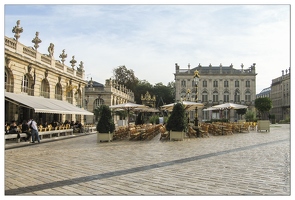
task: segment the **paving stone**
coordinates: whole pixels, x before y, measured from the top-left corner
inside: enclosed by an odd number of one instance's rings
[[[159,135],[148,141],[132,141],[126,140],[101,143],[97,143],[95,134],[88,135],[50,142],[45,139],[39,145],[21,144],[9,144],[5,151],[5,195],[35,195],[39,196],[48,195],[93,195],[100,196],[137,195],[179,195],[183,196],[214,195],[282,195],[287,196],[291,194],[290,159],[290,125],[279,125],[271,128],[270,133],[258,133],[254,130],[249,133],[224,136],[211,136],[207,138],[186,138],[182,141],[159,141]],[[23,158],[33,158],[31,161]]]

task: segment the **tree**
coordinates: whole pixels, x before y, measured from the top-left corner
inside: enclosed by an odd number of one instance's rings
[[[267,113],[272,107],[272,103],[271,99],[267,97],[262,97],[264,98],[259,98],[255,99],[255,107],[258,111],[260,115],[260,118],[263,119],[268,119],[268,117]]]
[[[163,85],[164,84],[160,82],[160,83],[155,84],[153,88],[151,93],[156,96],[157,103],[156,101],[156,107],[159,107],[164,105],[162,104],[166,104],[173,103],[174,102],[173,89],[171,87]]]
[[[238,109],[236,110],[237,114],[242,116],[243,115],[247,112],[247,109],[245,108],[241,109]]]
[[[121,66],[120,66],[114,69],[113,70],[113,74],[114,78],[118,83],[126,86],[126,87],[134,92],[135,87],[138,83],[139,81],[137,77],[135,75],[133,70],[132,69],[128,70],[125,65]]]
[[[255,119],[255,112],[254,112],[250,110],[249,110],[245,113],[245,117],[246,121],[254,121]]]
[[[140,80],[142,81],[139,81],[137,85],[135,87],[133,93],[134,91],[135,101],[137,104],[141,104],[142,103],[141,98],[142,93],[143,95],[146,94],[147,90],[152,96],[152,86],[149,82],[145,80]]]
[[[171,130],[174,131],[183,131],[185,128],[185,111],[183,105],[180,103],[178,103],[174,105],[172,112],[167,122],[166,128],[169,132]]]
[[[100,108],[100,112],[101,116],[99,120],[96,128],[99,133],[112,133],[115,129],[115,125],[112,118],[111,111],[109,107],[110,106],[105,105],[101,105]]]

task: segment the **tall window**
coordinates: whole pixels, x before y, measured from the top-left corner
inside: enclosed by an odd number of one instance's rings
[[[186,87],[186,81],[184,80],[181,81],[181,86],[184,87]]]
[[[208,95],[206,91],[203,91],[202,94],[202,102],[207,102],[208,100]]]
[[[224,81],[224,87],[230,87],[228,85],[228,81],[226,81],[228,80]]]
[[[207,81],[205,79],[203,82],[203,87],[207,87]]]
[[[44,98],[49,98],[49,84],[47,80],[48,79],[43,79],[41,83],[41,96],[46,97]]]
[[[99,107],[99,106],[104,104],[104,100],[103,99],[99,97],[100,98],[97,98],[94,102],[94,108],[93,106],[94,109],[98,107]]]
[[[218,102],[218,93],[219,92],[215,91],[213,93],[213,102]]]
[[[239,87],[239,81],[235,81],[235,87]]]
[[[22,82],[21,91],[24,93],[28,93],[29,91],[29,80],[27,75],[24,75],[23,78]]]
[[[227,91],[225,92],[224,93],[224,102],[229,102],[229,92]]]
[[[213,83],[213,87],[218,87],[218,81],[215,80]]]
[[[247,102],[251,101],[251,95],[249,91],[246,91],[245,96],[245,101]]]
[[[55,87],[55,99],[62,100],[62,88],[60,83],[57,83]]]
[[[246,82],[246,87],[250,87],[250,81],[248,79]]]
[[[234,95],[236,96],[234,96],[235,102],[240,102],[240,94],[238,90],[236,90]]]
[[[69,103],[73,104],[73,93],[72,95],[73,91],[71,90],[67,92],[67,97],[66,98]]]
[[[5,69],[5,91],[10,92],[14,91],[12,90],[13,88],[12,89],[12,84],[10,82],[9,74]]]

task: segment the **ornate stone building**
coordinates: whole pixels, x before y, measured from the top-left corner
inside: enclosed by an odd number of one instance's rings
[[[156,104],[156,99],[155,95],[151,96],[148,91],[147,91],[145,95],[141,94],[141,100],[143,105],[148,106],[154,108],[156,107],[155,102]]]
[[[284,74],[284,70],[282,70],[282,76],[279,77],[272,80],[271,87],[271,92],[270,97],[272,101],[273,106],[271,110],[271,114],[274,114],[276,122],[278,122],[282,120],[290,119],[290,100],[291,92],[290,87],[291,89],[290,80],[290,67],[289,69],[289,74],[287,69],[286,69]]]
[[[83,109],[84,90],[86,83],[84,80],[85,73],[82,60],[77,68],[75,65],[77,61],[73,57],[70,61],[71,65],[70,67],[65,64],[65,60],[67,56],[64,49],[60,55],[61,61],[54,59],[54,43],[49,44],[48,50],[48,54],[44,54],[37,51],[41,40],[38,31],[33,39],[34,48],[26,46],[19,42],[20,34],[24,31],[20,25],[20,21],[17,21],[17,26],[13,27],[12,32],[15,33],[14,38],[5,37],[5,99],[5,119],[9,122],[13,120],[20,122],[27,120],[32,117],[41,124],[46,121],[50,123],[54,120],[61,122],[67,121],[74,121],[78,120],[83,122],[84,115],[94,115]]]
[[[177,62],[175,65],[175,74],[176,101],[186,100],[191,101],[195,101],[196,97],[196,89],[194,81],[194,73],[197,69],[200,76],[197,89],[197,96],[198,102],[204,104],[206,108],[216,105],[225,103],[227,102],[247,105],[249,109],[254,109],[254,103],[256,95],[256,80],[255,63],[245,70],[243,63],[240,69],[235,69],[232,64],[229,66],[222,66],[222,63],[218,66],[203,66],[199,65],[191,69],[189,64],[187,68],[181,69]],[[206,112],[199,109],[198,113],[199,121],[209,119],[209,112]],[[228,113],[230,116],[230,120],[233,121],[237,119],[237,116],[233,109]],[[191,115],[193,119],[194,114]]]
[[[119,84],[114,80],[110,79],[105,80],[105,85],[102,84],[92,80],[92,77],[91,79],[88,83],[85,88],[85,97],[86,109],[90,112],[94,112],[95,109],[99,106],[103,104],[110,106],[113,105],[121,104],[129,102],[134,103],[134,93],[130,90],[126,88],[126,86]],[[95,121],[94,117],[92,116],[86,116],[86,123],[94,123]],[[114,121],[116,122],[117,121],[117,117],[115,117]]]

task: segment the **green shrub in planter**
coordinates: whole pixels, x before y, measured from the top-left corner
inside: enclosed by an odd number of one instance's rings
[[[112,118],[111,111],[108,105],[102,105],[100,106],[101,116],[99,120],[96,128],[99,133],[113,133],[115,129],[115,125]]]
[[[169,132],[171,130],[174,131],[183,131],[185,128],[185,111],[183,105],[180,103],[178,103],[174,105],[172,112],[169,118],[168,119],[167,123],[166,128]]]

